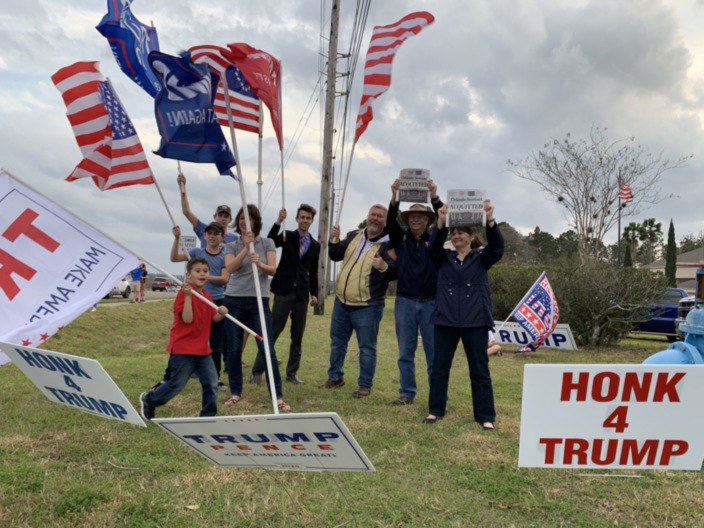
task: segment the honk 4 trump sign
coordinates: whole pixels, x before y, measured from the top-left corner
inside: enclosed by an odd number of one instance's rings
[[[704,456],[704,368],[700,366],[647,365],[526,365],[524,379],[519,456],[518,466],[563,468],[700,470]]]

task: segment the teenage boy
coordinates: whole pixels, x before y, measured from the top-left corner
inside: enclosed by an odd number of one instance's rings
[[[177,179],[181,192],[181,198],[182,212],[192,225],[195,233],[199,238],[201,247],[205,247],[207,244],[205,237],[205,228],[208,226],[203,222],[191,211],[188,198],[186,192],[186,177],[181,173],[179,173]],[[239,238],[238,234],[228,232],[228,226],[232,220],[231,211],[230,207],[226,205],[218,205],[212,219],[223,227],[224,237],[224,243],[233,242]]]
[[[204,258],[209,266],[209,274],[204,288],[210,295],[214,303],[219,306],[223,305],[226,285],[230,275],[226,271],[222,244],[224,235],[224,231],[221,224],[217,222],[211,222],[205,229],[204,234],[206,241],[206,248],[192,248],[186,253],[179,253],[179,240],[181,235],[180,226],[175,226],[172,230],[174,238],[169,259],[173,262],[188,261],[193,258],[198,257]],[[222,365],[222,361],[224,350],[224,322],[214,322],[211,326],[209,342],[212,352],[212,356],[218,376],[218,390],[226,390],[225,384],[219,381]]]
[[[289,316],[291,321],[289,357],[286,369],[286,380],[296,384],[304,383],[298,374],[302,352],[302,341],[306,323],[309,300],[312,307],[318,303],[318,265],[320,253],[320,244],[311,235],[309,231],[317,210],[308,204],[301,204],[297,210],[296,221],[299,229],[292,231],[280,232],[282,224],[287,215],[286,209],[281,209],[277,220],[268,233],[268,237],[274,241],[276,247],[282,248],[280,261],[270,285],[270,289],[274,296],[272,312],[273,339],[275,343],[285,327]],[[261,377],[265,369],[264,361],[258,358],[252,369],[252,382],[261,384]]]
[[[195,291],[211,301],[210,295],[203,289],[209,275],[209,266],[205,259],[196,257],[190,260],[187,265],[186,278],[188,282],[182,285],[174,303],[174,316],[167,350],[170,354],[169,366],[171,378],[156,388],[140,394],[141,414],[146,421],[155,418],[155,409],[171,400],[184,388],[191,375],[195,373],[198,377],[202,387],[202,407],[199,416],[215,416],[217,412],[217,375],[208,342],[212,322],[221,322],[227,312],[227,307],[220,306],[214,315],[212,307],[199,299],[193,300],[192,292]]]

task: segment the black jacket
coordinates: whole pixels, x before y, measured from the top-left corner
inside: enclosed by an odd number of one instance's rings
[[[274,223],[267,236],[273,240],[276,247],[282,247],[281,257],[275,273],[272,279],[270,287],[272,293],[282,295],[295,291],[299,300],[309,300],[309,295],[318,297],[318,267],[321,244],[310,236],[311,242],[309,248],[302,258],[299,256],[300,246],[300,238],[297,230],[291,231],[286,231],[286,241],[283,240],[283,232],[279,233],[280,225]]]

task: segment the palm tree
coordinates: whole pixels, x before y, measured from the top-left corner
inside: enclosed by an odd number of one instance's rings
[[[622,239],[628,243],[629,250],[632,264],[636,262],[637,248],[639,240],[643,240],[645,233],[643,226],[634,222],[630,222],[624,229]]]
[[[654,253],[656,245],[662,242],[663,237],[662,228],[662,224],[653,218],[648,218],[642,222],[641,226],[642,232],[642,236],[641,240],[647,244],[648,265],[654,261]]]

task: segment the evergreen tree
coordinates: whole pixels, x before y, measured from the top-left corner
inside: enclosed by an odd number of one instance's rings
[[[625,252],[623,264],[624,267],[633,267],[632,254],[630,247],[627,246],[625,249]]]
[[[677,252],[677,245],[675,237],[675,231],[673,222],[671,218],[668,232],[668,236],[665,254],[665,278],[668,287],[676,287],[676,274]]]

